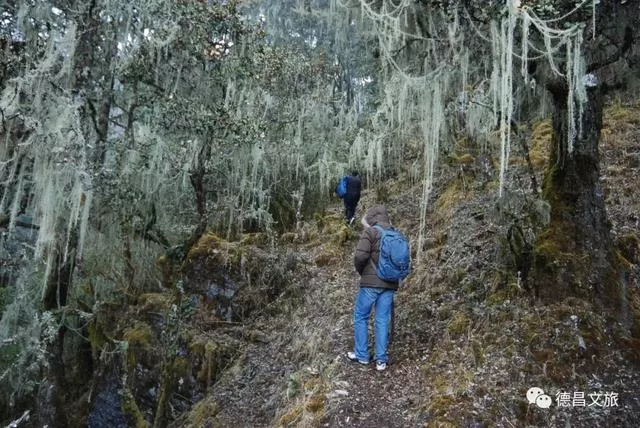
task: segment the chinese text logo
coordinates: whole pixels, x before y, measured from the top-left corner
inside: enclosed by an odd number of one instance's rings
[[[572,394],[564,391],[560,391],[555,394],[556,407],[600,407],[604,408],[611,407],[618,407],[618,394],[614,392],[595,392],[586,394],[580,391],[576,391]],[[530,404],[535,404],[540,408],[546,409],[550,408],[553,400],[549,395],[546,395],[542,389],[538,387],[531,387],[526,394],[526,398]]]

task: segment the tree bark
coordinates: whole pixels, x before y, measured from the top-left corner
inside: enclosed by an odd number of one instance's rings
[[[554,111],[552,119],[553,132],[550,162],[547,168],[543,185],[543,197],[551,204],[551,220],[549,228],[539,236],[534,249],[534,266],[537,296],[544,300],[552,301],[571,296],[594,297],[608,300],[607,279],[612,267],[612,244],[606,212],[603,192],[600,180],[600,159],[598,147],[603,115],[603,94],[599,87],[588,89],[588,100],[585,104],[582,117],[576,117],[578,132],[573,143],[573,152],[569,154],[569,123],[567,107],[567,89],[561,85],[548,85],[552,96]]]

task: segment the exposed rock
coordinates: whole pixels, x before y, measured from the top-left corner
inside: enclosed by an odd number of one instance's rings
[[[105,382],[103,389],[95,397],[87,422],[87,428],[129,428],[123,408],[123,402],[120,390],[121,386],[118,382],[115,376],[110,376]]]

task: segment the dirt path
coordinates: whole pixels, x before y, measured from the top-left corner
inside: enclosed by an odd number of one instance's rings
[[[365,366],[352,363],[341,355],[334,385],[343,387],[350,395],[337,399],[330,404],[328,414],[322,425],[329,427],[405,427],[418,425],[418,414],[413,407],[416,403],[416,395],[423,387],[418,367],[406,358],[394,359],[385,372],[376,372],[373,365]],[[349,344],[345,343],[339,350],[348,349]]]
[[[425,344],[414,344],[410,332],[405,331],[401,315],[397,315],[394,336],[389,348],[390,362],[386,372],[376,372],[374,363],[364,366],[350,361],[345,357],[346,352],[353,349],[353,326],[352,319],[353,303],[357,290],[357,277],[351,265],[350,251],[346,248],[346,259],[338,271],[328,270],[320,274],[318,280],[335,275],[333,282],[339,291],[335,293],[338,300],[334,300],[335,323],[331,331],[329,354],[335,356],[335,372],[332,376],[332,384],[335,390],[326,395],[328,399],[325,416],[320,426],[335,427],[406,427],[419,425],[419,409],[415,408],[419,401],[417,396],[424,388],[419,366],[416,362],[418,353],[423,350]],[[410,293],[405,289],[398,292],[396,298],[397,312],[402,313],[402,302]],[[370,324],[370,348],[373,344],[372,324]],[[341,391],[346,391],[347,396],[343,396]]]
[[[424,345],[416,342],[404,328],[402,320],[402,300],[410,295],[404,289],[396,295],[397,320],[393,342],[390,346],[390,364],[385,372],[376,372],[374,363],[366,366],[350,362],[345,355],[353,346],[352,313],[358,278],[352,265],[354,243],[352,239],[343,244],[340,257],[334,263],[321,267],[311,263],[325,249],[316,247],[300,253],[308,262],[308,278],[299,284],[305,288],[303,300],[289,315],[279,314],[274,318],[266,317],[255,325],[269,323],[266,341],[249,345],[243,354],[214,387],[213,396],[219,404],[220,412],[217,417],[224,425],[255,426],[399,427],[418,426],[419,411],[415,408],[420,402],[418,395],[424,388],[416,357]],[[322,395],[325,401],[320,412],[310,412],[305,408],[308,398],[303,391],[288,397],[292,376],[302,373],[305,382],[314,377],[308,375],[308,368],[318,369],[317,379],[323,379]],[[283,423],[283,415],[294,414],[300,408],[305,409],[290,422]]]

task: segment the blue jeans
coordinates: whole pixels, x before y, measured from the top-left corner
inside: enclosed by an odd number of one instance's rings
[[[368,344],[368,323],[372,307],[375,305],[375,361],[388,362],[388,358],[387,349],[389,337],[389,329],[391,317],[391,312],[395,290],[381,288],[361,287],[356,297],[354,313],[355,347],[354,351],[358,359],[364,361],[369,361]]]

